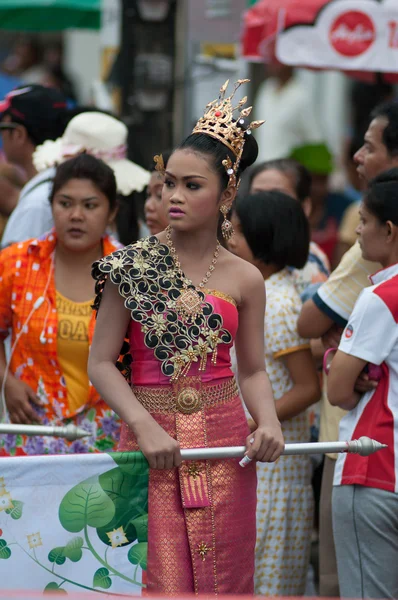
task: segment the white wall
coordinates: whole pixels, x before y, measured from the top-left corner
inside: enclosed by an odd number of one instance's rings
[[[312,92],[317,110],[317,115],[323,131],[324,138],[334,155],[338,166],[342,159],[343,141],[348,136],[349,122],[349,80],[343,73],[335,71],[314,71],[306,69],[300,69],[298,72],[300,77]]]
[[[101,65],[101,50],[100,33],[97,31],[85,30],[67,30],[64,35],[64,67],[68,74],[70,74],[76,84],[76,89],[79,102],[85,104],[89,104],[91,100],[91,91],[93,83],[100,79]]]

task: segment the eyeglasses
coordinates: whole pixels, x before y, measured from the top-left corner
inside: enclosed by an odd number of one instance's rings
[[[10,122],[3,122],[5,123],[0,123],[0,132],[1,134],[1,130],[12,130],[17,128],[18,126],[19,128],[19,124]]]

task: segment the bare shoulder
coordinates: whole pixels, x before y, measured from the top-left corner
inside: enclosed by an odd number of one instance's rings
[[[264,280],[262,275],[258,268],[245,260],[223,249],[222,260],[220,265],[223,269],[225,276],[231,279],[236,287],[237,294],[240,298],[239,304],[241,305],[254,294],[264,294]]]

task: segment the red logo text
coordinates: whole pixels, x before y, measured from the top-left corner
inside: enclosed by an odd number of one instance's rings
[[[357,56],[367,51],[374,42],[376,38],[376,33],[374,24],[372,20],[366,13],[359,11],[348,11],[338,16],[333,23],[330,30],[329,37],[330,42],[334,49],[340,54],[344,56],[351,57]]]
[[[391,48],[398,49],[398,21],[391,21],[388,23],[389,31],[389,47]]]

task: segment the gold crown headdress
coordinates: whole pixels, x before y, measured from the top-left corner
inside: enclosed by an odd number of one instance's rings
[[[226,91],[230,81],[228,79],[221,88],[219,98],[207,104],[204,116],[199,119],[192,133],[203,133],[216,139],[222,143],[233,152],[236,158],[234,164],[229,156],[222,162],[229,176],[229,187],[239,187],[240,180],[238,181],[237,174],[241,160],[247,135],[250,135],[252,130],[261,126],[265,121],[254,121],[248,124],[246,120],[252,110],[252,106],[242,109],[248,100],[246,96],[234,107],[232,104],[232,100],[241,85],[250,82],[249,78],[236,81],[232,94],[225,98]],[[235,120],[233,116],[235,110],[241,111],[239,117]]]

